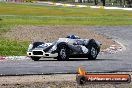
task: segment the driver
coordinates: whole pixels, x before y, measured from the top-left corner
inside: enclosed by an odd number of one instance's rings
[[[65,38],[76,39],[80,39],[79,36],[71,35],[69,35]]]

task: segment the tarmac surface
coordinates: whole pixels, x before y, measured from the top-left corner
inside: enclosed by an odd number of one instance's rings
[[[123,51],[113,54],[100,54],[97,59],[97,60],[90,61],[90,60],[78,58],[76,59],[72,59],[72,57],[70,61],[58,61],[51,58],[43,58],[39,61],[33,61],[29,59],[17,60],[6,60],[0,61],[0,74],[3,75],[11,75],[28,74],[46,74],[63,73],[76,73],[79,66],[83,67],[87,72],[120,72],[122,71],[127,72],[131,72],[132,70],[132,46],[131,48],[132,42],[132,26],[117,26],[115,27],[88,27],[88,29],[90,29],[94,31],[99,34],[101,34],[107,37],[119,42],[123,45],[125,49]]]

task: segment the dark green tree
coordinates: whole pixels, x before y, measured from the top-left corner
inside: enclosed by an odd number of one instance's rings
[[[99,4],[98,3],[98,1],[96,0],[94,0],[95,5]]]
[[[105,5],[105,0],[101,0],[101,1],[103,4],[104,7]]]

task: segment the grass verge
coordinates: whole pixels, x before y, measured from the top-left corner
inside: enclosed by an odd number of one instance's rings
[[[69,17],[59,16],[0,16],[0,17],[2,20],[1,19],[0,24],[3,26],[4,25],[8,26],[6,25],[80,25],[95,26],[93,25],[100,26],[113,26],[117,25],[115,26],[122,25],[132,25],[132,18],[124,17],[123,18],[117,17],[116,18],[112,17],[73,17],[69,16],[71,17],[67,16]]]
[[[107,16],[113,16],[114,18],[117,17],[132,17],[132,13],[131,11],[115,10],[111,10],[99,9],[83,8],[71,8],[65,7],[49,6],[37,6],[33,4],[27,5],[29,4],[23,4],[7,3],[0,3],[0,15],[30,15],[39,16],[37,15],[42,16],[80,16],[89,17],[89,16],[93,17],[97,17],[102,16],[102,17]]]
[[[26,51],[28,46],[28,42],[26,42],[22,41],[24,42],[12,41],[8,39],[3,38],[1,39],[0,37],[0,55],[4,56],[8,56],[12,55],[15,56],[22,55],[26,55]]]

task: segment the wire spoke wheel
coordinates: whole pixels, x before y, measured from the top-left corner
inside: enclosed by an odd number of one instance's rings
[[[94,59],[97,55],[97,51],[93,46],[91,49],[91,54],[93,57]]]
[[[57,59],[60,60],[64,61],[69,59],[69,48],[65,45],[60,45],[59,48],[59,53],[58,51],[59,57],[58,55]]]
[[[89,54],[88,55],[88,59],[91,60],[95,60],[97,58],[98,52],[97,45],[93,43],[92,43],[89,48],[90,50]]]
[[[66,49],[63,47],[60,51],[60,55],[62,59],[65,59],[66,57]]]

